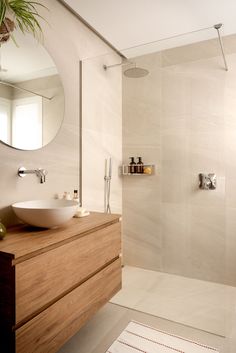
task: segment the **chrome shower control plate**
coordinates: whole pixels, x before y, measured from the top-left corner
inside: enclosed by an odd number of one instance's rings
[[[216,188],[216,174],[214,173],[207,173],[209,174],[200,173],[199,176],[199,188],[205,190],[215,190]]]

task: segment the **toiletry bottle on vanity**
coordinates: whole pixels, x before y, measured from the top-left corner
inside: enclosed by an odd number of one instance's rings
[[[136,163],[134,161],[134,157],[130,157],[130,161],[131,160],[128,168],[128,172],[132,174],[136,173]]]
[[[77,205],[80,206],[80,202],[78,192],[79,191],[75,189],[74,192],[73,201],[75,201],[79,204]]]
[[[137,171],[135,172],[139,173],[143,173],[143,166],[142,157],[137,157],[138,160],[136,168]]]
[[[64,192],[63,197],[63,199],[68,200],[72,200],[70,193],[71,192]]]

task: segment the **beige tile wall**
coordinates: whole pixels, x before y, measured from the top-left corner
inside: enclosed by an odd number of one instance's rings
[[[11,210],[10,205],[15,202],[30,199],[46,198],[53,197],[55,193],[63,193],[63,191],[73,191],[74,188],[78,188],[79,164],[79,103],[80,92],[79,61],[89,57],[93,57],[107,53],[112,52],[98,37],[89,30],[75,17],[64,8],[58,1],[52,0],[44,0],[41,2],[49,8],[42,13],[48,22],[42,22],[44,33],[44,44],[49,53],[52,57],[56,65],[61,78],[65,93],[65,118],[61,129],[54,141],[38,151],[19,151],[0,144],[0,158],[1,164],[0,187],[1,194],[0,199],[0,218],[8,225],[17,222]],[[47,180],[45,184],[40,184],[34,175],[29,175],[23,179],[17,178],[17,169],[22,165],[29,169],[40,167],[48,170]],[[119,79],[118,77],[116,81],[107,79],[107,85],[112,93]],[[114,105],[112,100],[107,95],[105,104],[112,109]],[[94,85],[91,80],[90,85]],[[93,155],[87,158],[93,158]],[[121,96],[116,99],[121,99]]]
[[[103,65],[111,65],[119,63],[121,60],[115,53],[97,57],[83,61],[83,83],[82,88],[83,92],[82,101],[82,149],[83,167],[82,171],[83,195],[82,199],[84,207],[95,211],[104,211],[104,181],[105,159],[112,158],[112,173],[110,203],[112,213],[121,213],[122,205],[122,181],[118,174],[118,169],[122,161],[122,80],[120,66],[112,68],[105,71]]]
[[[146,177],[125,177],[123,182],[124,244],[125,263],[146,268],[212,281],[236,285],[236,269],[235,265],[236,251],[236,226],[235,221],[236,207],[236,69],[236,35],[225,38],[225,45],[229,67],[229,72],[223,71],[222,58],[219,54],[218,41],[212,40],[141,57],[135,59],[141,66],[148,69],[151,73],[146,77],[134,80],[123,77],[123,115],[124,163],[129,156],[143,156],[144,162],[156,163],[157,171],[156,176]],[[213,172],[217,174],[217,189],[213,191],[198,190],[198,174],[202,172]]]

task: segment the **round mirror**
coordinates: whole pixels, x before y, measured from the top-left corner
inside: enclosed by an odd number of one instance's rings
[[[10,40],[0,46],[0,141],[14,148],[24,150],[33,150],[38,149],[46,145],[54,139],[60,128],[64,117],[64,93],[62,84],[55,64],[43,46],[30,34],[25,35],[18,31],[13,31],[14,40]]]

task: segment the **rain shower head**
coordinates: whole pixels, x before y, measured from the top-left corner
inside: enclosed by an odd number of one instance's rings
[[[136,66],[132,68],[130,68],[124,71],[124,75],[127,77],[132,78],[139,78],[147,76],[149,73],[149,71],[140,67],[136,67]]]

